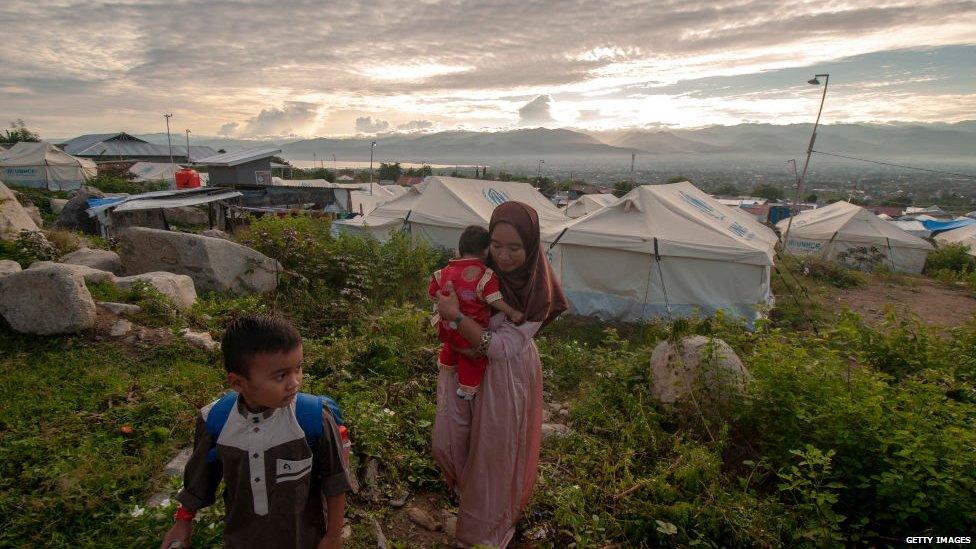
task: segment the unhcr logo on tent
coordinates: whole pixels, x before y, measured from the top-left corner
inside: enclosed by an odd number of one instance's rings
[[[694,197],[682,191],[679,191],[679,195],[683,198],[682,199],[695,208],[712,217],[719,220],[723,220],[725,216],[715,211],[710,205],[696,197]]]
[[[509,200],[509,198],[507,194],[496,189],[488,187],[483,190],[483,194],[488,201],[495,207]]]

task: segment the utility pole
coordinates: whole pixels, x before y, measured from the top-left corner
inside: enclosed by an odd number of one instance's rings
[[[631,163],[630,168],[630,175],[631,183],[635,183],[634,176],[634,172],[636,153],[632,153]]]
[[[191,163],[190,149],[189,140],[189,135],[191,132],[190,128],[185,130],[186,136],[186,154],[187,164]]]
[[[543,160],[541,158],[538,162],[537,180],[538,179],[541,183],[541,175],[542,165],[546,162]]]
[[[370,166],[369,170],[370,188],[370,196],[374,195],[373,194],[373,152],[377,143],[376,144],[376,140],[371,142],[370,157]]]
[[[166,120],[167,136],[168,145],[169,149],[169,153],[171,164],[175,164],[173,159],[172,146],[170,134],[170,128],[169,119],[174,115],[171,113],[167,114],[163,114]]]

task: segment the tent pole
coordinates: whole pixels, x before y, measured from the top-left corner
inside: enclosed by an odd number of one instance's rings
[[[659,273],[659,278],[661,283],[663,295],[665,302],[668,315],[669,321],[673,320],[672,314],[672,310],[663,276],[663,271],[661,264],[657,237],[654,237],[654,252],[655,260],[657,264]]]
[[[568,227],[565,227],[560,233],[557,237],[550,245],[547,250],[548,251],[552,249],[560,240],[568,229]]]

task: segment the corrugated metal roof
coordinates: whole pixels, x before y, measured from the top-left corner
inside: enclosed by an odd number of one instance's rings
[[[242,196],[240,192],[224,188],[216,188],[201,187],[199,188],[156,191],[121,197],[115,201],[99,200],[95,201],[89,200],[89,207],[87,212],[91,218],[101,214],[106,210],[129,211],[149,209],[168,208],[189,205],[202,204]]]
[[[130,138],[135,141],[140,142],[145,142],[122,132],[117,133],[93,134],[83,135],[70,140],[61,145],[62,150],[70,154],[77,154],[101,142],[120,137],[126,139]]]
[[[73,139],[63,144],[63,150],[69,154],[97,159],[103,157],[107,159],[120,156],[127,157],[167,157],[171,154],[169,146],[150,143],[125,133],[121,132],[109,134],[88,134]],[[196,146],[190,145],[190,159],[204,158],[217,154],[215,150],[206,146]],[[172,147],[173,156],[186,157],[186,147],[174,143]]]
[[[281,153],[281,149],[274,147],[258,147],[249,149],[216,155],[205,158],[195,159],[196,163],[204,164],[214,166],[234,166],[255,160],[276,155]]]

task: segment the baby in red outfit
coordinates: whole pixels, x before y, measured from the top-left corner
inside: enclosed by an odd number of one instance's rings
[[[433,274],[428,290],[429,297],[436,301],[439,293],[450,281],[458,297],[461,313],[477,322],[483,327],[487,327],[493,309],[503,312],[516,324],[521,322],[523,315],[504,302],[497,277],[493,271],[485,265],[490,241],[487,229],[473,224],[464,230],[459,240],[458,252],[459,258],[451,260],[447,266]],[[436,314],[431,323],[437,322],[439,339],[444,343],[439,355],[439,363],[446,366],[456,366],[459,385],[457,397],[469,400],[475,398],[487,365],[487,356],[468,357],[454,349],[469,349],[473,346],[447,321],[441,319]]]

